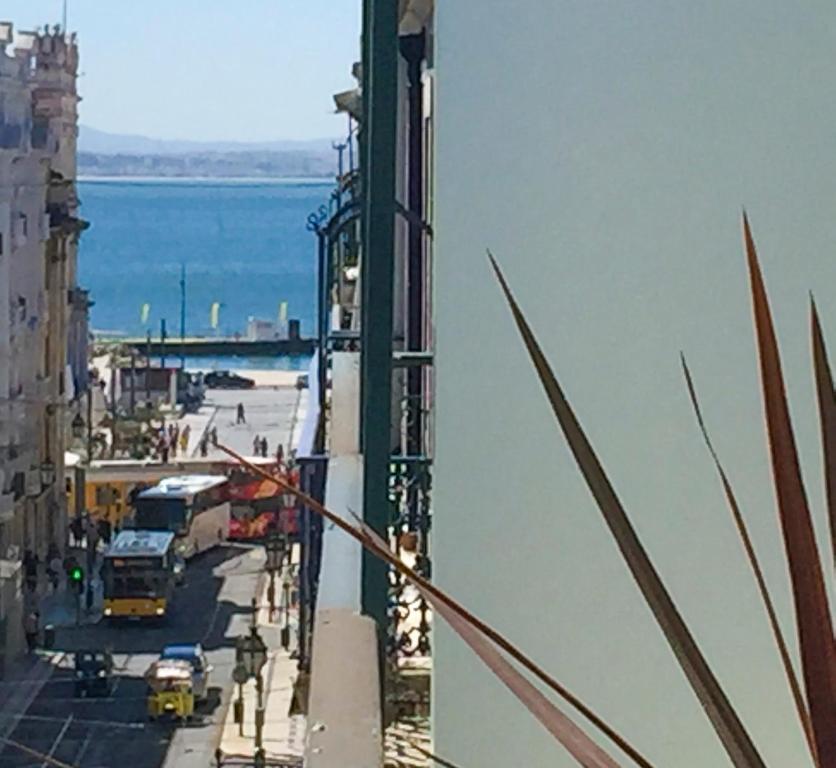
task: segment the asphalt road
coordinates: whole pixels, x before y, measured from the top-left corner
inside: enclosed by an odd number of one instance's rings
[[[58,630],[55,651],[66,654],[18,724],[10,739],[76,768],[209,768],[219,738],[232,686],[231,672],[234,661],[234,639],[246,630],[263,563],[263,550],[256,548],[229,546],[203,554],[188,564],[186,584],[178,589],[173,612],[162,626],[151,626],[139,623],[113,626],[106,623]],[[146,721],[146,689],[142,675],[165,644],[176,642],[202,642],[212,665],[209,701],[199,709],[195,722],[181,728]],[[82,648],[101,649],[111,647],[115,663],[115,687],[110,698],[74,698],[71,653]],[[8,746],[0,751],[0,764],[5,768],[35,768],[49,763]]]

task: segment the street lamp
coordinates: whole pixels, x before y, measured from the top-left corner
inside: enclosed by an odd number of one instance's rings
[[[272,530],[269,534],[265,544],[266,556],[266,568],[270,577],[268,588],[268,597],[270,616],[271,622],[275,612],[275,606],[276,590],[275,583],[276,575],[281,572],[287,545],[286,537],[277,530]]]
[[[47,487],[51,486],[54,483],[56,471],[55,465],[50,458],[46,458],[42,463],[40,467],[40,474],[42,486]]]
[[[257,699],[255,721],[256,730],[254,759],[256,766],[265,766],[266,756],[263,747],[263,728],[265,719],[262,670],[267,661],[268,649],[257,630],[257,601],[252,599],[252,617],[249,634],[238,638],[236,642],[236,664],[232,674],[235,682],[239,684],[239,699],[235,707],[235,714],[239,721],[239,734],[243,732],[243,697],[242,692],[243,684],[254,677],[256,681]]]
[[[80,413],[77,412],[71,423],[72,436],[77,439],[80,439],[84,437],[85,422]]]

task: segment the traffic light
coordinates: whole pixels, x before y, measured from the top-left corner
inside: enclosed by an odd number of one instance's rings
[[[84,574],[83,569],[79,566],[75,566],[70,569],[69,575],[70,581],[75,587],[80,594],[83,590]]]

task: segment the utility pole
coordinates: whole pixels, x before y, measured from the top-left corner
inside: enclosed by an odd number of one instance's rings
[[[146,365],[145,378],[146,400],[146,407],[150,407],[151,399],[150,389],[151,387],[151,345],[152,343],[151,330],[147,330],[146,351]]]
[[[67,32],[67,26],[68,20],[67,22],[68,10],[68,0],[63,0],[62,30],[66,36]]]
[[[180,323],[181,353],[180,357],[181,363],[181,369],[185,370],[185,356],[184,351],[185,347],[186,309],[186,270],[185,263],[181,263],[181,277],[180,282],[181,296],[180,319]]]
[[[88,466],[92,463],[93,457],[93,385],[88,375],[87,394],[87,460]]]
[[[165,369],[165,343],[167,335],[166,330],[166,322],[165,318],[161,318],[160,323],[160,339],[161,345],[160,352],[161,364],[161,368]]]
[[[130,400],[130,413],[132,417],[135,415],[136,395],[136,356],[134,351],[132,349],[130,358],[131,364]]]

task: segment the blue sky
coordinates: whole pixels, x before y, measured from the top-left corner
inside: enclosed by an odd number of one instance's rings
[[[79,33],[81,48],[81,122],[105,131],[140,134],[161,138],[208,140],[238,140],[307,139],[341,135],[345,128],[344,118],[333,115],[332,93],[352,87],[350,68],[359,55],[361,0],[199,0],[69,0],[69,28]],[[0,16],[22,30],[61,20],[62,0],[2,0]]]

